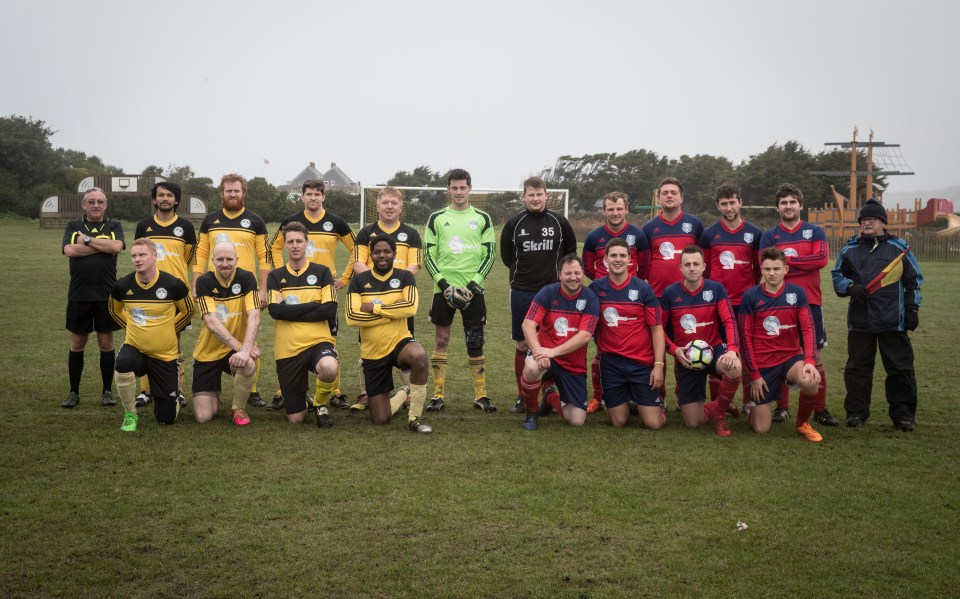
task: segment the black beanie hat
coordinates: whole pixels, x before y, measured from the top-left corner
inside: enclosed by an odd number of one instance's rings
[[[866,201],[859,211],[857,218],[858,222],[865,217],[874,217],[886,224],[888,223],[887,214],[879,200],[873,198]]]

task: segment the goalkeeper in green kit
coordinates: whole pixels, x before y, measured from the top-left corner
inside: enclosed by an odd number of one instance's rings
[[[434,395],[426,409],[430,411],[441,411],[444,406],[444,385],[448,359],[448,347],[452,322],[457,311],[461,312],[469,364],[475,391],[474,407],[485,412],[495,412],[496,408],[487,396],[486,388],[484,348],[484,326],[486,322],[486,309],[483,292],[484,282],[495,261],[495,235],[491,218],[488,214],[471,206],[468,198],[472,188],[470,174],[462,169],[454,169],[447,174],[447,189],[451,205],[430,215],[425,227],[424,244],[424,266],[435,282],[434,295],[429,317],[436,328],[435,349],[431,358],[431,366],[434,384]]]

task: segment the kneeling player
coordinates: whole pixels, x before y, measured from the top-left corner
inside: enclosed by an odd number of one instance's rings
[[[593,282],[589,288],[599,299],[599,308],[604,320],[597,327],[595,339],[598,347],[600,383],[609,421],[615,428],[627,425],[632,408],[636,407],[645,426],[652,429],[660,429],[665,423],[667,418],[658,392],[664,381],[664,364],[665,344],[660,305],[650,285],[644,281],[630,274],[630,247],[624,238],[612,238],[605,245],[605,255],[609,274]]]
[[[751,400],[757,404],[750,412],[750,423],[755,432],[764,433],[769,431],[772,419],[770,402],[779,398],[780,384],[799,385],[801,392],[796,422],[796,431],[810,441],[819,442],[823,437],[808,423],[813,410],[813,403],[820,377],[815,366],[816,347],[813,322],[806,295],[802,288],[783,281],[788,269],[784,252],[774,247],[760,251],[762,283],[750,289],[744,294],[739,313],[739,331],[744,350],[743,355],[750,382]]]
[[[741,382],[741,362],[737,355],[738,345],[737,327],[731,302],[723,286],[715,281],[703,279],[706,266],[702,249],[695,245],[689,245],[682,250],[680,264],[683,280],[668,286],[660,297],[667,329],[666,347],[675,359],[675,372],[678,396],[684,423],[688,428],[694,428],[711,419],[715,419],[717,435],[724,437],[731,435],[724,415]],[[703,340],[711,346],[715,358],[706,369],[696,370],[685,354],[684,346],[695,340]],[[708,374],[721,378],[717,400],[705,404]]]
[[[177,334],[189,324],[195,310],[186,286],[180,279],[156,268],[157,255],[156,244],[151,240],[142,238],[134,241],[131,247],[131,257],[135,271],[117,280],[113,287],[108,305],[111,316],[126,332],[126,338],[117,356],[115,381],[125,413],[121,430],[128,432],[136,431],[139,418],[136,405],[136,379],[147,375],[154,402],[154,415],[161,425],[173,424],[179,411],[178,394],[178,352]]]
[[[197,300],[204,326],[201,330],[193,355],[195,361],[192,386],[194,411],[197,422],[204,423],[211,420],[220,408],[221,373],[235,375],[234,390],[231,412],[234,423],[239,426],[249,425],[250,419],[244,408],[251,392],[256,371],[256,360],[261,353],[255,344],[261,321],[257,281],[251,272],[237,268],[237,251],[231,242],[219,242],[212,252],[214,270],[206,272],[196,280]]]
[[[420,433],[430,433],[433,429],[421,420],[426,397],[427,367],[426,353],[409,331],[408,319],[416,315],[418,304],[416,281],[411,272],[393,267],[397,244],[389,237],[379,237],[369,245],[373,268],[354,275],[349,287],[349,300],[347,310],[347,324],[360,327],[360,351],[364,379],[372,421],[378,425],[386,424],[404,404],[408,397],[410,402],[408,424],[409,430]],[[392,369],[410,370],[410,385],[390,398],[389,393],[393,386]]]
[[[308,243],[308,232],[302,223],[290,222],[283,228],[283,237],[289,260],[285,265],[270,272],[267,286],[270,296],[269,311],[275,322],[274,353],[279,384],[289,423],[302,423],[306,418],[308,400],[312,405],[318,427],[329,428],[333,424],[326,404],[339,372],[339,363],[335,343],[337,328],[337,309],[336,294],[331,273],[326,266],[308,261],[306,254]],[[316,398],[307,398],[309,373],[316,373],[318,392]]]
[[[552,407],[571,425],[582,426],[586,418],[586,364],[587,346],[597,325],[599,313],[599,301],[592,291],[583,287],[583,268],[581,259],[572,253],[561,259],[559,282],[546,286],[536,294],[522,324],[522,331],[529,350],[521,377],[521,387],[525,402],[526,416],[522,426],[528,430],[536,430],[538,426],[538,413],[545,415]],[[546,394],[543,406],[538,410],[537,400],[544,377],[556,381],[559,393]]]

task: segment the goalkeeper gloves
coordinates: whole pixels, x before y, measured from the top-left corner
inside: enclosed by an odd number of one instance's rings
[[[449,285],[443,293],[444,298],[449,306],[458,310],[465,310],[470,304],[473,298],[473,294],[465,287]]]
[[[483,295],[484,292],[482,287],[474,281],[470,281],[467,286],[467,288],[473,296],[479,295]]]

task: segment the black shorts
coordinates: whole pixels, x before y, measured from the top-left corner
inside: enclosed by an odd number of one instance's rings
[[[486,323],[486,311],[484,295],[476,295],[466,309],[461,311],[464,329],[483,327]],[[450,326],[458,310],[450,306],[446,301],[442,293],[435,293],[429,315],[430,322],[437,326]]]
[[[393,367],[400,368],[399,356],[404,347],[412,342],[416,342],[415,338],[406,338],[399,341],[392,351],[385,356],[374,360],[362,359],[362,366],[365,386],[368,396],[372,396],[389,393],[394,387],[393,378]]]
[[[85,335],[93,331],[106,333],[116,331],[121,328],[110,315],[108,307],[108,300],[102,301],[68,301],[66,312],[66,328],[70,333]]]
[[[231,375],[232,371],[229,364],[229,358],[237,352],[231,350],[228,354],[218,360],[212,361],[203,361],[195,360],[193,366],[192,389],[193,394],[202,393],[221,393],[221,374],[226,374]]]
[[[329,356],[338,359],[335,344],[328,342],[321,342],[303,351],[295,356],[276,360],[276,369],[280,388],[284,401],[287,414],[294,414],[302,412],[307,409],[307,400],[306,396],[309,386],[308,373],[316,374],[315,369],[318,362],[323,358]]]
[[[178,397],[178,367],[177,360],[164,361],[147,355],[131,345],[122,344],[116,358],[115,367],[117,372],[132,372],[138,377],[147,376],[149,381],[150,393],[154,399],[176,401]]]

